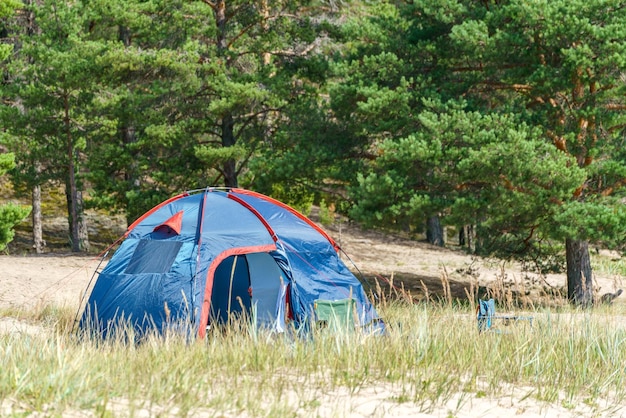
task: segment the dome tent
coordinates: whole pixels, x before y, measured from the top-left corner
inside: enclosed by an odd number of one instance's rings
[[[80,319],[79,328],[106,338],[121,323],[130,324],[139,337],[152,330],[162,334],[171,324],[184,324],[201,338],[205,336],[207,328],[215,322],[223,322],[232,314],[253,311],[258,326],[282,330],[286,308],[297,327],[305,328],[315,317],[314,307],[317,300],[354,300],[357,325],[379,324],[377,313],[365,294],[361,284],[339,257],[339,245],[313,222],[287,205],[264,195],[243,189],[208,188],[184,193],[166,200],[143,215],[127,229],[122,243],[97,278]]]

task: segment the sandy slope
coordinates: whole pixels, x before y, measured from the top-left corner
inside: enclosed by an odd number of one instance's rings
[[[493,261],[472,257],[463,252],[436,247],[425,243],[412,241],[371,231],[364,231],[347,224],[337,224],[325,228],[346,253],[342,257],[348,266],[367,282],[379,281],[382,286],[388,286],[391,280],[395,288],[403,287],[411,293],[414,299],[418,300],[424,297],[424,285],[432,295],[442,295],[442,277],[449,283],[453,297],[464,298],[472,284],[481,286],[481,292],[497,284],[517,290],[531,298],[546,288],[562,289],[567,282],[564,274],[549,275],[545,280],[527,272],[523,272],[517,264]],[[21,255],[0,255],[0,308],[29,308],[48,303],[73,307],[77,307],[100,262],[98,257],[67,254]],[[626,286],[622,277],[614,275],[597,275],[595,279],[598,293],[612,292]],[[626,292],[618,298],[617,302],[626,301]]]
[[[346,253],[342,257],[348,266],[367,283],[374,285],[375,279],[385,288],[391,280],[396,288],[404,287],[417,300],[424,298],[425,287],[431,296],[443,294],[442,277],[450,288],[452,297],[466,299],[466,289],[479,286],[482,293],[496,285],[502,285],[536,301],[544,289],[551,293],[566,288],[566,279],[564,274],[551,275],[544,279],[522,271],[519,265],[475,258],[463,252],[431,246],[423,242],[410,241],[396,236],[363,230],[337,217],[337,222],[329,226],[322,226]],[[98,257],[77,256],[65,253],[57,254],[18,256],[0,255],[0,308],[26,308],[49,302],[77,307],[81,297],[100,262]],[[125,231],[124,217],[103,217],[89,211],[90,240],[105,248]],[[621,277],[596,274],[596,290],[600,295],[626,286]],[[63,216],[47,219],[48,235],[54,235],[56,240],[67,235],[67,219]],[[9,248],[16,254],[25,254],[30,251],[29,231],[20,231]],[[310,216],[314,220],[319,220],[319,209],[314,207]],[[615,254],[606,254],[605,259],[620,258]],[[626,302],[626,292],[617,300]],[[61,247],[58,243],[51,248],[57,252]]]
[[[533,303],[563,303],[548,300],[545,293],[566,292],[566,274],[550,274],[544,277],[523,270],[518,263],[491,260],[471,256],[460,250],[436,247],[423,242],[417,242],[372,231],[364,231],[357,228],[348,228],[335,225],[328,228],[330,235],[338,241],[345,252],[367,279],[377,278],[383,283],[387,283],[389,279],[394,279],[394,287],[402,285],[411,292],[414,299],[419,300],[424,297],[424,285],[432,294],[443,295],[442,279],[449,283],[452,296],[464,300],[472,284],[480,286],[476,296],[483,297],[489,289],[503,288],[517,293],[519,297]],[[623,277],[613,274],[595,274],[595,291],[599,295],[626,287]],[[603,251],[601,256],[614,262],[621,260],[619,254]],[[626,291],[615,302],[626,302]]]

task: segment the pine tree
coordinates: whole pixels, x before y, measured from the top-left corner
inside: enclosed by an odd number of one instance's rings
[[[590,241],[598,245],[617,246],[624,240],[626,217],[623,202],[626,171],[623,147],[626,46],[625,10],[615,1],[476,2],[451,0],[398,4],[393,26],[374,16],[376,36],[393,40],[404,54],[392,70],[423,80],[412,87],[432,109],[410,105],[403,113],[419,115],[406,133],[378,140],[366,130],[367,143],[375,155],[371,173],[363,175],[355,194],[358,203],[355,214],[402,224],[435,209],[446,215],[446,222],[478,225],[478,244],[484,252],[498,252],[524,258],[530,250],[539,254],[555,242],[564,243],[570,301],[586,306],[593,301],[592,272],[588,249]],[[357,58],[349,58],[360,82],[344,83],[347,93],[337,106],[353,119],[405,90],[399,87],[385,85],[375,73],[368,73],[363,65],[374,59],[357,49]],[[376,112],[379,127],[396,119],[395,112]],[[470,142],[488,140],[475,150]],[[367,43],[358,43],[363,51],[373,48]],[[476,111],[481,117],[469,125],[471,119]]]
[[[86,158],[84,152],[89,133],[98,125],[98,118],[91,113],[92,103],[99,89],[96,82],[99,71],[97,59],[104,51],[103,44],[86,39],[81,3],[70,5],[63,2],[46,1],[32,4],[26,11],[34,15],[36,30],[19,34],[20,49],[9,65],[11,81],[4,94],[10,98],[9,105],[4,108],[3,121],[7,130],[13,137],[12,147],[17,153],[18,163],[16,179],[32,187],[49,182],[65,186],[67,201],[70,242],[73,251],[89,251],[89,243],[84,209],[83,194],[85,187],[82,167]]]

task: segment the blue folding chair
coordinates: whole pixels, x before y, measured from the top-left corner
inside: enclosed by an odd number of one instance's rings
[[[497,315],[496,313],[495,300],[492,298],[488,300],[479,299],[479,303],[477,309],[477,313],[478,329],[479,333],[487,331],[493,331],[502,332],[493,328],[494,324],[494,320],[499,320],[503,321],[504,325],[509,325],[511,321],[518,321],[523,320],[528,321],[532,328],[533,317],[528,316],[506,315]]]

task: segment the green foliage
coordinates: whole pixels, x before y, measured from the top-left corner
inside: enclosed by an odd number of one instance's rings
[[[196,146],[195,152],[195,156],[203,163],[209,166],[213,166],[231,159],[243,159],[246,155],[246,149],[241,146],[237,146],[237,145],[225,148],[216,148],[204,145]]]
[[[15,163],[15,155],[12,153],[1,153],[0,156],[0,175],[3,175],[8,171],[14,168],[16,164]]]
[[[68,232],[75,252],[86,248],[88,240],[79,226],[83,217],[82,193],[85,189],[84,176],[85,152],[90,139],[99,126],[101,118],[94,111],[93,103],[100,91],[96,75],[101,72],[96,60],[106,51],[106,44],[98,40],[90,40],[83,29],[89,24],[84,19],[85,5],[79,2],[75,4],[51,1],[30,3],[27,13],[16,18],[24,23],[15,34],[20,47],[7,66],[7,78],[11,81],[4,86],[3,93],[5,98],[0,115],[4,127],[10,138],[9,149],[15,152],[18,163],[12,177],[20,190],[48,184],[66,185],[68,219],[70,223]]]
[[[16,10],[24,4],[21,1],[17,0],[1,0],[0,3],[0,18],[4,18],[9,16],[15,13]]]
[[[483,239],[528,236],[538,229],[549,236],[550,215],[559,211],[560,205],[584,179],[585,173],[573,164],[570,158],[543,141],[540,131],[529,127],[510,115],[483,115],[477,112],[468,112],[453,108],[439,112],[427,111],[418,116],[424,128],[410,137],[380,142],[379,156],[371,165],[371,173],[360,177],[359,186],[351,190],[357,203],[352,210],[352,215],[372,225],[379,223],[404,227],[433,213],[445,213],[444,221],[452,225],[479,224],[483,232],[494,231]],[[537,213],[541,213],[545,222],[538,228]]]
[[[32,208],[12,203],[7,203],[0,206],[0,251],[4,251],[8,243],[9,243],[13,240],[15,232],[14,227],[25,219],[29,214]],[[4,153],[0,155],[0,176],[3,176],[7,171],[15,168],[14,154],[10,153]]]
[[[319,220],[323,225],[328,226],[333,224],[335,220],[334,208],[327,204],[326,201],[322,199],[319,204]]]
[[[626,32],[621,24],[625,12],[611,1],[526,3],[522,2],[484,3],[459,0],[443,1],[435,0],[381,7],[387,11],[360,23],[359,35],[337,64],[341,77],[331,91],[335,115],[348,125],[355,120],[355,128],[350,130],[368,148],[371,159],[350,191],[355,203],[350,213],[370,225],[382,225],[414,231],[432,214],[440,215],[444,224],[477,226],[479,252],[531,261],[546,260],[546,269],[560,247],[554,240],[581,239],[617,248],[624,239],[623,199],[625,195],[626,175],[623,136],[626,50]],[[380,105],[393,96],[409,99],[394,101],[394,110]]]
[[[575,201],[568,202],[555,217],[555,223],[559,226],[558,233],[565,237],[576,236],[589,241],[599,243],[610,248],[623,247],[626,237],[626,231],[624,227],[626,223],[626,208],[621,199],[597,196],[595,200],[589,200],[585,202]]]
[[[12,203],[9,203],[0,205],[0,251],[5,250],[8,243],[10,243],[13,239],[15,234],[14,227],[25,219],[30,213],[31,209],[28,207]]]
[[[279,3],[268,1],[266,10],[244,1],[226,2],[225,20],[219,24],[216,6],[206,2],[96,2],[92,4],[93,33],[110,36],[109,50],[101,59],[107,89],[98,101],[100,113],[108,116],[110,129],[102,130],[90,145],[90,152],[105,157],[90,162],[90,175],[98,205],[112,204],[121,209],[134,207],[145,198],[152,201],[151,195],[171,195],[186,189],[202,188],[208,185],[253,186],[263,171],[251,172],[250,167],[268,167],[263,157],[266,151],[275,147],[271,134],[285,121],[281,115],[290,104],[313,88],[302,81],[310,78],[321,81],[326,59],[308,52],[307,45],[316,43],[328,27],[324,18],[317,20],[310,18],[321,9],[293,1]],[[117,28],[123,28],[128,36],[122,39]]]
[[[623,237],[626,172],[625,119],[626,11],[610,0],[475,3],[467,0],[426,0],[418,2],[294,1],[252,3],[242,0],[226,1],[223,17],[212,1],[108,0],[69,3],[46,1],[30,4],[36,26],[26,28],[20,16],[9,13],[18,4],[8,0],[0,5],[4,25],[21,47],[5,61],[8,81],[3,87],[4,105],[0,110],[7,148],[16,153],[18,165],[13,177],[20,191],[38,184],[65,184],[73,163],[78,187],[89,191],[91,206],[126,212],[130,221],[162,199],[182,191],[213,185],[245,186],[272,195],[308,212],[313,202],[333,202],[339,212],[348,212],[366,224],[420,232],[426,219],[436,215],[447,225],[476,224],[481,251],[532,259],[558,247],[555,240],[584,239],[619,249]]]
[[[274,184],[267,193],[280,201],[285,203],[306,216],[310,214],[312,206],[314,202],[314,194],[311,193],[309,188],[304,186],[302,187],[293,187],[287,188],[279,184]]]
[[[6,21],[15,14],[16,10],[22,7],[22,2],[18,0],[0,0],[0,27],[6,31]],[[0,45],[0,62],[4,62],[8,58],[9,58],[14,49],[12,45],[4,43]]]
[[[129,225],[149,210],[156,206],[171,196],[165,193],[161,190],[155,189],[156,190],[134,191],[130,191],[126,193],[125,198],[128,202],[128,206],[126,210],[126,218]]]

